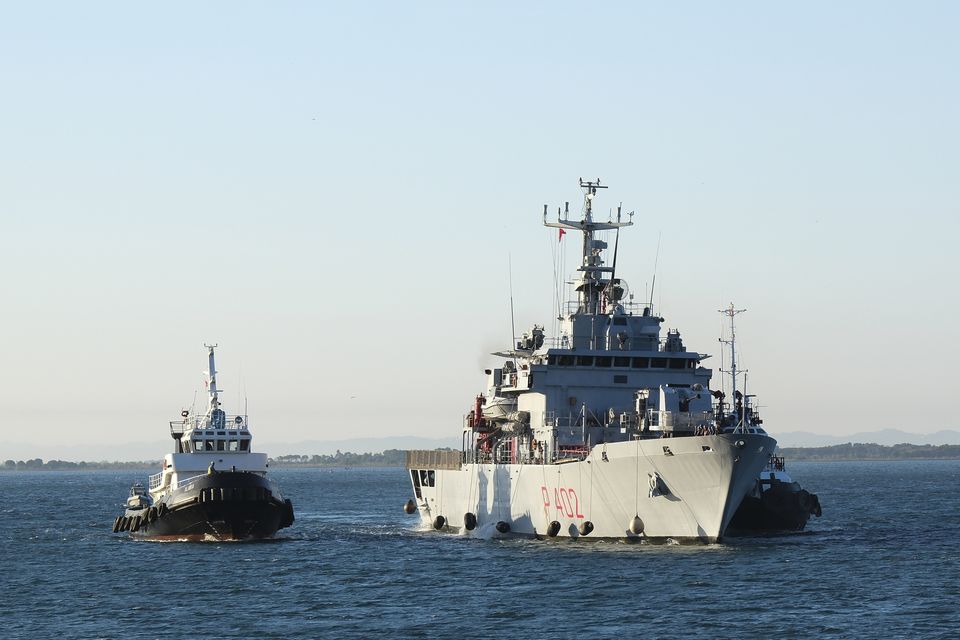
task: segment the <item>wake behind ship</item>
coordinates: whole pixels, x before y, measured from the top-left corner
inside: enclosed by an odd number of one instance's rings
[[[204,415],[192,415],[190,411],[182,411],[181,420],[170,422],[170,431],[175,443],[175,451],[164,457],[162,472],[150,476],[147,490],[138,482],[131,489],[124,513],[114,521],[113,532],[129,532],[132,537],[154,540],[241,540],[269,538],[279,529],[290,526],[294,520],[292,503],[267,476],[267,454],[251,452],[252,436],[246,415],[228,416],[220,407],[213,346],[208,346],[209,369],[207,374],[208,406]]]
[[[559,229],[560,238],[570,230],[582,233],[582,258],[574,284],[577,298],[559,315],[558,336],[550,342],[537,324],[509,350],[492,354],[505,359],[501,367],[487,370],[487,388],[464,419],[462,451],[410,451],[407,460],[414,497],[407,505],[408,512],[418,511],[423,522],[438,530],[579,538],[639,539],[714,542],[722,538],[735,512],[777,445],[765,432],[747,396],[737,388],[733,306],[723,311],[731,319],[730,402],[722,390],[710,391],[711,370],[701,365],[708,355],[686,349],[677,330],[661,337],[662,318],[654,315],[652,302],[637,304],[615,271],[620,229],[634,224],[623,220],[618,206],[616,220],[594,221],[592,204],[602,186],[598,181],[579,181],[585,195],[581,219],[570,219],[568,203],[563,217],[549,223],[544,205],[544,225]],[[612,263],[608,267],[603,258],[608,245],[597,232],[616,232]]]

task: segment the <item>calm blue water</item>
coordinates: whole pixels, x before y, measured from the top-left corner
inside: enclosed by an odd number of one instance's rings
[[[787,537],[743,539],[718,546],[676,546],[605,543],[474,540],[415,530],[415,519],[400,510],[410,491],[402,469],[302,470],[272,472],[296,507],[298,520],[279,542],[237,544],[136,542],[109,532],[130,483],[148,472],[0,472],[0,635],[4,638],[269,638],[312,637],[623,638],[630,637],[777,638],[960,638],[960,572],[957,561],[960,521],[960,461],[932,462],[791,463],[788,470],[810,490],[819,494],[825,515],[809,524],[809,533]]]

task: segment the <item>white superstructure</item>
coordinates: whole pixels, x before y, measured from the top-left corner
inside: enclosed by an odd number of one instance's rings
[[[267,454],[252,452],[252,437],[247,415],[227,415],[221,407],[215,362],[215,345],[205,345],[208,351],[208,369],[206,373],[207,407],[205,413],[193,414],[187,410],[182,411],[180,420],[170,422],[170,431],[175,443],[175,451],[164,456],[162,471],[149,477],[149,494],[155,503],[193,478],[214,471],[227,471],[246,472],[266,476],[267,470]]]
[[[711,370],[701,366],[707,355],[687,350],[677,330],[661,336],[662,318],[654,315],[651,303],[635,304],[625,282],[615,274],[620,229],[634,224],[623,220],[618,206],[616,220],[594,221],[593,206],[601,181],[579,181],[585,192],[581,219],[570,219],[569,204],[555,222],[544,217],[545,226],[582,233],[582,259],[574,286],[578,298],[560,313],[558,336],[548,341],[542,326],[535,326],[509,350],[493,354],[506,359],[501,367],[486,370],[487,387],[464,420],[461,452],[411,451],[407,461],[415,497],[413,504],[424,521],[441,530],[480,531],[494,527],[501,533],[600,538],[630,538],[718,540],[777,443],[764,432],[747,396],[732,387],[732,406],[721,391],[710,391]],[[604,231],[617,233],[613,259],[609,267],[602,258],[609,244],[596,235]],[[735,350],[731,344],[733,380],[736,376]],[[729,308],[732,344],[734,309]]]

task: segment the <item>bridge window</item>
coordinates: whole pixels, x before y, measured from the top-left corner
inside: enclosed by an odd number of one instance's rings
[[[597,357],[595,364],[598,367],[611,367],[611,357],[607,356]]]
[[[572,366],[574,361],[573,356],[569,355],[561,355],[558,359],[558,366]]]
[[[576,364],[579,366],[592,366],[594,360],[592,356],[578,356],[576,359]]]
[[[669,364],[669,368],[674,369],[681,369],[685,368],[686,359],[670,359]]]
[[[632,358],[632,368],[638,369],[642,369],[649,368],[649,358],[643,357],[638,358]]]
[[[651,368],[667,368],[667,358],[651,358],[651,365],[650,363]]]
[[[630,367],[630,357],[614,357],[614,367]]]
[[[224,440],[217,440],[216,442],[218,451],[224,451],[225,449],[225,444],[226,444]]]
[[[210,452],[214,451],[214,442],[211,440],[205,440],[204,443],[204,451]]]
[[[239,441],[237,440],[231,440],[229,441],[228,442],[228,448],[227,450],[231,452],[235,452],[239,451]]]
[[[249,445],[250,443],[249,439],[242,439],[240,442],[240,451],[244,452],[249,451]]]

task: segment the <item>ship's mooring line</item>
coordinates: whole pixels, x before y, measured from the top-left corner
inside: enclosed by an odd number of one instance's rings
[[[638,435],[636,440],[637,446],[637,454],[635,457],[636,477],[635,500],[635,514],[639,516],[639,494],[640,472],[639,464],[640,454],[640,439]]]
[[[544,514],[546,523],[549,523],[548,503],[549,501],[549,492],[547,498],[543,505]],[[549,484],[546,477],[546,465],[544,462],[541,467],[542,469],[543,482],[543,486],[545,490]]]
[[[590,495],[588,513],[588,519],[592,520],[592,509],[593,487],[594,482],[593,477],[593,469],[594,465],[591,463],[590,469],[589,478],[591,484],[590,491]]]
[[[520,476],[522,471],[523,465],[519,465],[517,472],[517,480],[515,484],[514,490],[511,496],[509,504],[511,517],[512,517],[512,505],[520,486]]]

